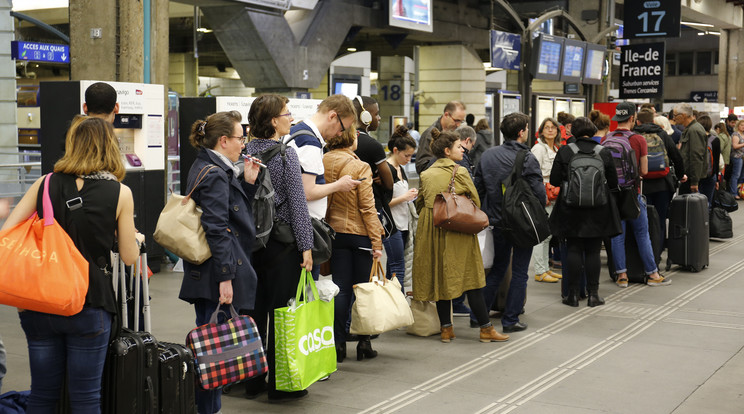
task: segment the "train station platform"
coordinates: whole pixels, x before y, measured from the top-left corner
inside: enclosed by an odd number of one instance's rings
[[[448,344],[440,343],[438,335],[426,338],[409,336],[402,330],[384,334],[372,342],[380,356],[371,360],[355,361],[353,343],[349,343],[349,356],[328,381],[313,384],[306,399],[282,404],[269,404],[265,394],[254,400],[245,399],[239,386],[223,397],[223,413],[402,413],[463,413],[480,414],[515,413],[585,414],[598,413],[682,413],[744,413],[744,209],[733,213],[735,238],[710,243],[710,267],[696,274],[674,269],[664,274],[674,282],[666,288],[632,284],[626,289],[617,288],[603,268],[599,293],[608,301],[605,306],[572,308],[561,304],[559,285],[529,281],[525,313],[521,320],[530,326],[526,331],[512,334],[508,343],[479,343],[477,329],[470,328],[466,317],[454,317],[456,339]],[[154,336],[161,341],[183,342],[195,319],[192,307],[177,299],[182,274],[166,270],[152,277],[151,287]],[[14,308],[0,307],[0,331],[8,352],[8,371],[2,391],[30,389],[26,343]]]

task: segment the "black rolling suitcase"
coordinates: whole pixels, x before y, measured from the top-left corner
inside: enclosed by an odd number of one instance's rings
[[[171,414],[196,413],[195,392],[195,361],[192,353],[184,345],[162,342],[158,344],[159,358],[159,393],[160,414]]]
[[[149,294],[147,275],[147,257],[143,246],[140,258],[130,270],[135,285],[131,290],[134,294],[135,309],[139,309],[140,295],[143,302],[144,332],[139,332],[139,318],[134,318],[134,329],[129,329],[126,316],[122,321],[123,328],[120,333],[110,344],[103,376],[102,405],[104,413],[128,413],[155,414],[159,412],[159,362],[157,341],[150,333],[150,317]],[[124,263],[119,260],[119,254],[114,252],[112,261],[114,286],[121,306],[121,315],[127,315],[127,280]]]
[[[646,275],[634,233],[626,225],[625,244],[625,252],[628,281],[632,283],[645,283]],[[660,221],[658,213],[654,206],[647,204],[647,211],[649,234],[655,262],[658,268],[661,261],[662,241],[661,236]],[[611,278],[615,281],[617,278],[615,271],[614,262],[612,258],[612,248],[606,244],[608,256],[608,266]]]
[[[707,197],[703,194],[695,193],[675,196],[672,200],[669,210],[668,243],[668,255],[666,269],[669,270],[673,264],[677,264],[696,273],[709,265],[709,221]]]

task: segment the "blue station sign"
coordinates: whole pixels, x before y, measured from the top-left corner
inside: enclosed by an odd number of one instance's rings
[[[19,60],[58,63],[70,63],[69,45],[41,43],[35,42],[11,41],[11,52],[12,58]]]

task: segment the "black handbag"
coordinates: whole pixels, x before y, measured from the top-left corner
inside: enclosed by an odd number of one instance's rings
[[[332,242],[335,238],[336,232],[324,219],[311,218],[311,222],[313,229],[313,242],[312,255],[314,264],[320,264],[329,260],[332,253]],[[275,220],[272,230],[271,238],[275,241],[285,244],[291,244],[295,243],[295,238],[290,225],[282,220]]]
[[[617,205],[620,215],[620,220],[636,220],[640,215],[640,206],[638,200],[638,194],[635,187],[628,187],[626,188],[622,188],[616,193]]]
[[[738,210],[738,203],[734,196],[730,193],[724,190],[715,190],[715,194],[713,200],[713,206],[721,208],[728,212],[733,212]]]
[[[313,261],[314,265],[321,264],[328,261],[331,257],[332,251],[332,242],[335,238],[336,232],[325,220],[321,219],[311,218],[314,236],[314,245],[312,252]]]
[[[709,223],[709,227],[710,237],[724,239],[733,237],[732,224],[732,220],[728,213],[725,209],[718,207],[713,207],[710,214]]]

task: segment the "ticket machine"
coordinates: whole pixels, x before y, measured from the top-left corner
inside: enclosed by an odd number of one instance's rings
[[[132,189],[135,206],[135,227],[146,236],[150,268],[154,271],[158,272],[164,251],[152,238],[156,223],[165,202],[165,128],[164,124],[165,92],[164,85],[115,82],[108,82],[117,92],[119,112],[115,118],[114,125],[127,175],[123,182]],[[84,81],[54,82],[40,82],[42,172],[47,173],[53,170],[54,163],[63,155],[65,136],[71,120],[76,114],[83,114],[84,94],[88,87],[96,81]]]

